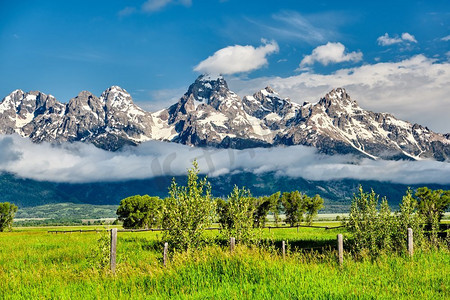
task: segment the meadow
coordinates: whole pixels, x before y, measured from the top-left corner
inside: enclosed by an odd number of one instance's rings
[[[317,228],[300,228],[261,230],[260,237],[267,242],[256,247],[238,246],[231,254],[227,245],[219,246],[217,242],[196,251],[172,254],[166,268],[162,264],[162,251],[163,243],[160,232],[119,232],[117,246],[117,268],[114,274],[109,271],[107,263],[108,250],[103,242],[108,239],[108,232],[98,232],[51,234],[47,230],[94,229],[106,229],[100,226],[84,226],[80,227],[39,227],[15,228],[13,232],[5,232],[0,234],[0,299],[159,299],[163,298],[178,299],[440,299],[450,299],[450,252],[445,249],[416,251],[412,259],[405,254],[382,254],[375,258],[365,258],[355,259],[349,252],[345,254],[343,267],[338,265],[336,258],[336,234],[341,233],[348,237],[344,228],[328,230]],[[288,251],[284,261],[280,251],[282,239],[288,241]],[[321,222],[316,225],[337,226],[339,222]],[[213,240],[218,233],[212,231],[207,233]]]

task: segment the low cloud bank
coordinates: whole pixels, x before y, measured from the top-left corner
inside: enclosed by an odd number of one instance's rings
[[[380,112],[388,112],[394,114],[397,118],[426,126],[435,131],[443,133],[450,132],[448,113],[450,109],[450,61],[439,61],[420,54],[398,62],[391,62],[368,64],[351,68],[340,69],[330,74],[320,74],[310,71],[288,77],[264,77],[248,80],[243,80],[238,77],[227,79],[230,88],[241,96],[255,93],[255,87],[264,87],[269,85],[284,97],[289,97],[294,101],[301,103],[305,101],[316,102],[333,88],[344,87],[353,99],[364,109]]]
[[[20,177],[43,181],[78,183],[110,181],[120,181],[151,178],[163,175],[173,176],[186,174],[186,170],[190,168],[194,159],[198,160],[201,171],[211,177],[240,172],[251,172],[259,174],[267,172],[275,172],[281,176],[300,177],[310,180],[323,180],[350,179],[387,181],[405,184],[450,184],[450,163],[431,161],[390,161],[362,159],[347,155],[339,155],[329,156],[317,153],[314,148],[302,146],[279,147],[266,149],[260,148],[243,150],[194,148],[179,144],[153,141],[144,143],[137,147],[129,147],[117,152],[110,152],[99,149],[92,145],[80,143],[63,144],[57,146],[46,143],[36,144],[27,139],[16,136],[2,136],[0,138],[0,172],[10,172]]]

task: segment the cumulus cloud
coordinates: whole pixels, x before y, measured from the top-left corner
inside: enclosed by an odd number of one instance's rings
[[[144,143],[137,147],[130,147],[114,153],[99,149],[91,145],[81,143],[65,144],[58,146],[53,146],[47,143],[35,144],[29,140],[16,136],[0,136],[0,171],[11,172],[21,177],[47,181],[76,183],[102,181],[115,181],[150,178],[163,175],[184,175],[194,159],[198,161],[202,171],[210,176],[214,176],[245,171],[256,173],[275,172],[279,176],[302,177],[308,180],[327,180],[350,179],[387,181],[406,184],[425,184],[429,183],[450,184],[450,164],[432,161],[376,161],[340,155],[330,156],[318,154],[314,148],[302,146],[248,149],[244,150],[195,148],[178,144],[153,141]]]
[[[192,0],[147,0],[142,6],[142,10],[147,12],[151,12],[158,11],[162,9],[166,6],[170,4],[176,4],[181,5],[188,6],[192,5]]]
[[[268,55],[279,52],[278,44],[274,41],[268,42],[263,40],[264,44],[256,48],[249,45],[244,46],[240,45],[229,46],[215,52],[214,54],[198,64],[193,70],[204,73],[217,74],[232,74],[252,71],[260,68],[268,64],[267,57]]]
[[[401,37],[403,41],[408,41],[413,43],[417,43],[417,41],[414,36],[408,33],[402,33]]]
[[[450,41],[450,35],[448,35],[442,38],[440,39],[443,41]]]
[[[399,37],[398,36],[392,37],[390,37],[388,33],[385,33],[384,35],[377,38],[378,44],[382,46],[389,46],[395,44],[397,44],[406,42],[413,43],[417,43],[417,41],[414,36],[406,32]]]
[[[398,62],[381,62],[373,64],[367,64],[357,67],[340,69],[330,74],[318,74],[311,71],[289,77],[265,77],[246,81],[236,78],[228,79],[229,86],[241,96],[248,94],[253,94],[256,88],[270,85],[281,94],[299,103],[306,101],[314,102],[322,97],[333,88],[340,87],[346,88],[351,97],[356,100],[362,108],[378,112],[389,112],[401,119],[427,126],[433,130],[444,133],[450,132],[450,126],[448,115],[450,108],[450,62],[440,62],[422,55],[418,55]]]
[[[308,65],[312,65],[316,62],[326,65],[332,63],[349,62],[347,61],[357,62],[362,60],[363,55],[360,51],[347,53],[343,44],[338,42],[337,43],[329,42],[327,44],[319,46],[313,50],[311,54],[305,56],[302,60],[300,64],[300,69]]]

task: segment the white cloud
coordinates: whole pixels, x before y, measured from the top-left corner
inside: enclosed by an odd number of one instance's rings
[[[450,35],[448,35],[442,38],[440,39],[443,41],[450,41]]]
[[[302,177],[308,180],[335,180],[348,178],[352,179],[388,181],[405,184],[425,184],[429,183],[450,184],[450,163],[430,161],[376,161],[340,155],[330,156],[318,154],[314,148],[302,146],[251,149],[243,150],[194,148],[178,144],[152,141],[114,153],[99,149],[92,145],[76,143],[53,146],[47,143],[37,144],[18,136],[2,136],[0,138],[0,171],[10,172],[24,178],[47,181],[76,183],[102,181],[114,181],[149,178],[164,175],[172,176],[185,174],[194,159],[198,160],[201,170],[210,176],[214,176],[245,171],[258,174],[273,171],[282,176]]]
[[[191,6],[192,4],[192,0],[147,0],[142,6],[142,10],[147,12],[151,12],[158,11],[162,9],[166,6],[170,4],[175,4],[187,6]]]
[[[440,62],[422,55],[418,55],[398,62],[381,62],[350,68],[340,69],[330,74],[318,74],[310,71],[294,76],[282,78],[278,77],[259,78],[245,81],[238,78],[230,78],[228,82],[230,87],[241,96],[254,93],[259,88],[270,85],[282,95],[290,98],[299,103],[306,101],[315,102],[333,88],[344,87],[353,99],[357,100],[362,108],[378,112],[389,112],[401,119],[424,125],[435,131],[446,133],[450,132],[450,125],[448,115],[450,108],[450,62]]]
[[[326,65],[332,63],[349,62],[347,61],[357,62],[361,60],[363,55],[361,52],[354,52],[346,53],[345,46],[341,43],[328,42],[327,44],[319,46],[313,50],[311,54],[304,57],[300,63],[300,68],[303,68],[305,66],[314,64],[316,62]]]
[[[226,47],[215,52],[214,54],[198,64],[193,70],[204,73],[217,74],[232,74],[252,71],[260,68],[268,64],[267,56],[273,53],[277,53],[279,49],[278,44],[274,41],[270,42],[267,42],[256,48],[249,45],[244,46],[238,45]]]
[[[418,43],[414,36],[406,32],[402,33],[401,37],[396,36],[394,37],[390,37],[388,33],[385,33],[384,35],[377,38],[378,44],[382,46],[389,46],[395,44],[406,42],[414,43]]]
[[[414,36],[408,33],[402,33],[401,37],[403,41],[408,41],[413,43],[417,43],[417,41]]]

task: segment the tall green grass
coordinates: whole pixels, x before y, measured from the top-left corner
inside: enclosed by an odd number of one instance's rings
[[[49,234],[41,229],[30,229],[0,234],[0,299],[159,299],[163,298],[178,299],[444,299],[450,298],[450,252],[444,249],[439,250],[417,251],[412,259],[403,255],[382,255],[375,259],[363,259],[356,261],[347,254],[342,268],[337,264],[333,247],[338,229],[330,231],[320,229],[300,228],[298,232],[294,229],[265,230],[261,235],[273,242],[275,246],[262,248],[238,246],[233,254],[228,248],[211,245],[200,251],[171,254],[170,262],[165,269],[162,265],[162,245],[159,233],[152,232],[130,233],[120,232],[118,236],[118,261],[116,274],[112,274],[106,269],[99,268],[93,256],[98,250],[98,240],[104,233]],[[295,244],[300,248],[320,243],[328,245],[331,250],[323,252],[302,251],[289,251],[285,261],[280,255],[279,242],[288,239],[291,250]]]

